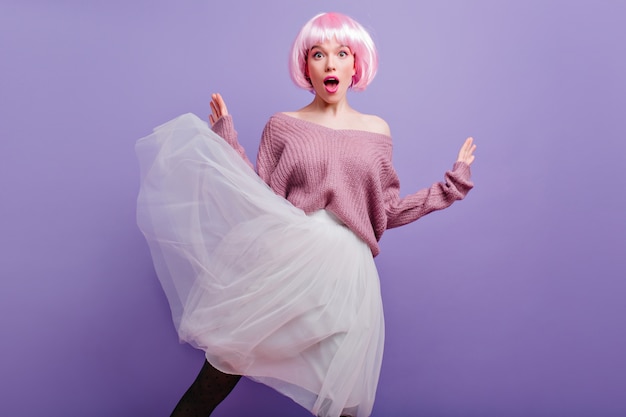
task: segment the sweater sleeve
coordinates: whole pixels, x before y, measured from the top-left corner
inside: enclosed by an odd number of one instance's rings
[[[224,139],[244,160],[253,170],[254,167],[246,155],[245,150],[238,141],[238,135],[236,129],[235,131],[233,120],[231,115],[227,115],[220,117],[212,127],[213,132],[214,132]]]
[[[410,223],[431,212],[449,207],[453,202],[464,198],[473,186],[470,179],[471,173],[469,165],[462,162],[456,162],[451,171],[445,172],[445,181],[436,183],[429,187],[403,198],[399,198],[399,180],[394,170],[389,185],[385,191],[385,208],[387,216],[387,228],[398,227]]]
[[[267,184],[271,186],[271,179],[272,175],[276,169],[278,163],[279,157],[274,151],[273,146],[273,135],[271,123],[271,118],[266,125],[263,131],[257,156],[257,170],[258,174]]]

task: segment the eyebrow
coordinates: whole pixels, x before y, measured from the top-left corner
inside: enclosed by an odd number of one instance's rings
[[[314,45],[309,48],[309,51],[311,51],[316,48],[318,49],[325,50],[321,45]],[[351,48],[347,45],[343,45],[342,43],[337,49],[347,48],[348,49],[351,51]]]

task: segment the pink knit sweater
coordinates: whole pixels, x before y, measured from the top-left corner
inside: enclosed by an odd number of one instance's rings
[[[411,222],[433,211],[448,207],[456,200],[463,199],[473,186],[470,180],[470,167],[464,163],[455,163],[452,170],[445,173],[445,182],[440,182],[403,198],[399,194],[399,181],[392,164],[392,137],[381,134],[357,130],[337,130],[292,117],[278,112],[266,124],[262,137],[257,160],[257,173],[276,192],[307,213],[322,209],[329,210],[369,245],[374,256],[379,253],[378,241],[386,229],[400,226]],[[219,119],[213,127],[214,131],[223,138],[252,166],[240,144],[230,115]]]

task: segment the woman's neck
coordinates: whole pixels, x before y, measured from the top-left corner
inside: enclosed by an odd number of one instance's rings
[[[312,102],[308,105],[299,111],[315,113],[321,116],[332,117],[339,117],[346,114],[354,111],[350,106],[348,102],[347,98],[345,98],[336,103],[329,103],[323,100],[316,95]]]

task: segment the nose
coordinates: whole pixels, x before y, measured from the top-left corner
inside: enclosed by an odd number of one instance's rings
[[[326,63],[326,72],[331,72],[335,70],[336,68],[334,61],[331,56],[329,56]]]

